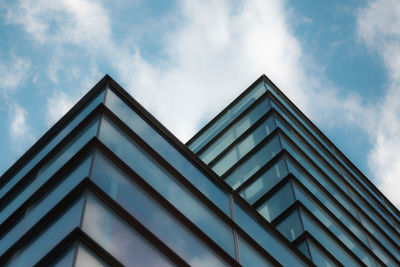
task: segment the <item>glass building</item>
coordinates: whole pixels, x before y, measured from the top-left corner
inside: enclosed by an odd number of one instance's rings
[[[0,179],[0,266],[282,266],[311,266],[312,262],[246,201],[175,137],[113,80],[106,75],[101,81],[12,166]]]
[[[12,166],[0,179],[0,266],[309,266],[400,266],[400,213],[342,153],[263,75],[185,145],[175,137],[113,80],[107,75]]]
[[[317,266],[400,266],[400,213],[388,200],[264,74],[187,143],[188,147],[224,181],[265,219],[270,223]]]

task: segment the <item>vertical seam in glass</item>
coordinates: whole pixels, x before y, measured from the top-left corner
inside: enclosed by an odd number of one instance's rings
[[[74,255],[72,265],[72,267],[75,267],[77,259],[78,253],[79,243],[80,241],[77,237],[75,243],[73,246],[75,248],[74,251]]]
[[[234,245],[235,249],[236,257],[237,262],[241,263],[240,256],[238,240],[238,235],[235,225],[236,227],[236,219],[234,209],[234,202],[233,197],[231,192],[228,193],[230,207],[231,211],[231,216],[234,223],[234,224],[232,227],[234,241]]]

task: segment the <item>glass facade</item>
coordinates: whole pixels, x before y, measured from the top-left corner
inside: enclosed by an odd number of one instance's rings
[[[247,266],[309,266],[312,262],[277,231],[273,225],[263,219],[254,207],[248,204],[185,146],[181,143],[133,99],[110,77],[106,76],[0,178],[0,266]],[[273,159],[281,148],[276,132],[273,138],[267,137],[276,129],[264,85],[256,85],[250,94],[246,94],[213,129],[209,130],[204,140],[216,140],[221,129],[225,132],[226,141],[212,147],[203,147],[201,141],[196,148],[210,159],[224,152],[224,162],[218,163],[224,173],[234,168],[235,161],[246,161],[242,171],[231,172],[232,182],[240,184],[247,181],[239,176],[250,168],[255,174],[266,161],[258,156],[266,152]],[[288,170],[282,165],[282,154],[276,164],[259,175],[259,181],[253,181],[254,188],[242,193],[254,198],[253,194],[263,194],[260,183],[269,184],[267,176],[274,176],[277,183]],[[246,156],[256,144],[260,144],[259,152],[253,158]],[[248,137],[239,142],[235,142],[236,138],[244,133]],[[250,110],[253,105],[258,108]],[[249,116],[242,117],[243,112]]]
[[[264,75],[259,79],[194,137],[186,146],[178,140],[109,76],[105,77],[0,178],[0,266],[7,266],[283,266],[400,266],[400,213],[276,87]]]
[[[291,243],[317,266],[400,266],[400,217],[400,213],[381,193],[321,132],[267,77],[263,76],[218,115],[187,143],[188,147],[246,202],[255,209],[263,219],[271,224]],[[242,102],[250,99],[261,86],[265,88],[255,101],[249,103],[244,110],[240,108]],[[225,122],[232,110],[241,110],[229,122]]]

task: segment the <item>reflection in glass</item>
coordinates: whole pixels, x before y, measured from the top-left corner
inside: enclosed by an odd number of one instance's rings
[[[102,122],[100,133],[100,140],[115,153],[141,177],[154,188],[164,197],[211,238],[224,249],[233,257],[235,257],[232,229],[220,219],[202,202],[193,196],[191,192],[186,189],[181,183],[136,143],[123,133],[119,131],[106,118]]]
[[[261,96],[266,90],[263,82],[262,82],[255,87],[249,92],[248,92],[246,96],[240,100],[232,107],[228,110],[215,122],[195,140],[188,146],[195,154],[207,143],[224,128],[237,117],[247,108]]]
[[[238,166],[226,177],[226,181],[232,188],[236,189],[245,181],[250,177],[270,160],[274,156],[281,150],[280,142],[279,141],[278,136],[274,136],[271,140],[260,149],[248,158]]]
[[[82,227],[83,231],[96,241],[100,245],[124,265],[135,266],[172,266],[174,265],[165,255],[121,218],[102,203],[91,195],[88,195]]]
[[[52,208],[58,203],[81,181],[88,176],[91,158],[91,155],[78,163],[78,167],[61,180],[59,183],[52,188],[43,196],[30,205],[27,210],[17,221],[13,223],[13,227],[2,236],[0,240],[0,255],[20,238],[27,231],[39,221]]]
[[[254,107],[246,115],[233,125],[198,156],[207,164],[210,162],[219,154],[248,129],[270,109],[269,99],[265,98]]]
[[[105,262],[98,256],[91,251],[81,242],[79,242],[79,247],[78,247],[76,259],[75,263],[75,267],[104,267],[111,266]]]
[[[72,267],[73,265],[74,258],[75,252],[75,244],[71,244],[70,247],[59,256],[57,258],[54,262],[49,265],[49,266],[54,267]]]
[[[263,227],[236,202],[234,204],[236,223],[244,230],[262,247],[277,259],[282,265],[287,266],[308,266],[303,262],[302,262],[294,252],[290,249],[288,249],[287,245],[275,235],[271,232]]]
[[[123,101],[110,90],[107,93],[106,105],[125,123],[150,146],[155,150],[168,162],[198,189],[210,199],[214,204],[225,212],[230,217],[230,209],[228,197],[225,191],[219,187],[206,176],[179,151],[132,109],[126,105]]]
[[[276,227],[289,241],[294,241],[299,235],[303,233],[304,230],[301,221],[299,211],[296,207],[286,218],[285,218],[280,222],[279,223]]]
[[[22,248],[16,252],[12,258],[7,262],[5,266],[20,267],[32,266],[35,264],[42,258],[52,249],[67,235],[75,228],[79,226],[84,202],[82,196],[74,202],[73,206],[63,213],[44,229],[40,232]]]
[[[92,178],[97,185],[121,205],[126,210],[174,251],[188,263],[192,266],[222,266],[227,265],[219,257],[192,232],[165,209],[144,190],[122,171],[107,159],[100,152],[96,152],[95,157],[92,174]]]
[[[274,266],[274,265],[267,261],[267,259],[257,252],[255,248],[254,248],[249,244],[240,236],[238,236],[238,244],[240,253],[240,257],[241,263],[243,267],[248,267],[261,266],[259,267],[266,266]]]
[[[335,264],[322,252],[320,250],[314,243],[315,242],[310,241],[309,244],[310,250],[312,257],[313,261],[317,266],[326,267],[331,267],[338,266]]]
[[[286,183],[282,188],[267,199],[264,203],[260,205],[257,209],[263,217],[267,219],[269,222],[273,221],[276,217],[286,210],[295,200],[291,186],[291,183]]]
[[[288,174],[284,158],[280,158],[276,163],[271,166],[264,172],[256,178],[253,182],[240,192],[240,195],[251,204],[252,204],[256,201],[263,195],[267,192],[274,186],[283,178]]]
[[[26,163],[23,164],[23,168],[18,171],[0,190],[0,198],[4,196],[4,194],[8,192],[11,187],[12,187],[28,173],[48,152],[52,149],[76,126],[93,110],[103,101],[104,91],[94,99],[71,121],[66,125],[64,127],[58,134],[52,138],[50,142],[40,149],[38,153],[30,160]]]
[[[274,127],[274,121],[272,116],[271,116],[259,126],[242,140],[230,149],[225,155],[221,157],[218,161],[212,168],[218,175],[222,175],[224,173],[230,168],[239,160],[257,145],[266,137],[270,134]]]
[[[31,179],[31,183],[26,183],[24,187],[17,193],[10,203],[6,205],[4,209],[0,213],[0,225],[7,218],[42,185],[51,178],[51,177],[57,171],[81,149],[92,137],[96,135],[98,126],[98,118],[96,118],[88,125],[76,136],[67,144],[55,155],[38,170]]]

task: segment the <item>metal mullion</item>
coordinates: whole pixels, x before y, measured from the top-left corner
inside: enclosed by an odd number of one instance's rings
[[[231,174],[235,169],[252,156],[261,149],[278,134],[279,129],[277,128],[275,128],[275,129],[250,151],[240,159],[226,171],[219,177],[224,180],[225,180],[225,178]]]
[[[268,170],[281,159],[284,153],[282,149],[281,151],[276,154],[273,158],[265,164],[255,173],[251,176],[238,187],[235,191],[240,194],[241,191],[246,188],[250,185],[262,175],[262,174]]]
[[[211,161],[206,165],[210,166],[212,168],[217,162],[219,160],[225,155],[236,145],[243,140],[248,136],[259,126],[268,119],[271,114],[272,114],[272,110],[270,109],[259,119],[244,132],[238,137],[228,146],[222,151]]]
[[[280,223],[290,215],[291,215],[291,213],[297,209],[299,209],[300,201],[298,200],[296,200],[285,209],[274,219],[270,222],[272,226],[273,225],[276,228],[279,223]],[[305,231],[305,228],[303,227],[303,231]],[[300,217],[300,222],[302,223],[301,219]],[[303,224],[301,225],[303,226]]]
[[[261,96],[248,107],[243,111],[234,119],[223,128],[200,149],[194,154],[199,155],[201,154],[206,150],[214,143],[225,133],[233,127],[236,123],[247,115],[259,104],[264,100],[266,99],[266,95],[264,92]]]
[[[177,254],[141,223],[127,211],[122,207],[113,199],[92,181],[88,179],[88,190],[92,193],[103,202],[102,204],[109,208],[119,216],[149,242],[151,243],[159,250],[171,260],[180,266],[189,266],[189,264],[187,263]]]
[[[332,220],[338,225],[349,235],[357,242],[359,246],[360,246],[375,258],[379,260],[380,260],[370,248],[364,243],[345,225],[324,205],[300,182],[296,179],[293,179],[296,184],[301,188],[301,190],[305,191],[305,194],[313,200],[319,208],[320,208],[331,217]],[[394,261],[400,265],[400,262],[378,241],[374,238],[373,239],[382,250],[384,250],[388,257],[389,256]],[[362,233],[370,237],[369,232],[365,233]]]
[[[66,125],[70,122],[81,109],[85,107],[87,103],[88,103],[98,95],[104,87],[103,87],[110,77],[106,75],[76,104],[53,126],[34,144],[30,148],[1,176],[0,181],[0,187],[5,183],[9,181],[18,170],[29,160],[56,134]]]
[[[178,221],[184,225],[216,252],[220,256],[231,264],[236,264],[236,261],[222,248],[217,244],[196,225],[189,219],[184,215],[155,189],[150,185],[124,162],[100,141],[97,141],[96,148],[102,152],[105,156],[115,164],[133,180],[145,191],[154,199],[155,199],[160,206],[164,208],[173,215]],[[222,219],[222,221],[228,225],[228,226],[232,227],[236,224],[226,215],[221,211],[208,207],[213,211],[215,215]],[[202,199],[197,199],[200,201]],[[201,203],[205,204],[204,202]]]
[[[325,256],[335,263],[338,266],[345,266],[337,260],[321,243],[317,240],[307,231],[304,231],[295,241],[294,239],[293,243],[299,243],[304,240],[310,242],[314,243],[316,247],[318,247]],[[310,255],[311,258],[312,256],[311,251],[308,244],[307,245]]]
[[[14,195],[19,192],[19,191],[27,182],[33,178],[35,178],[34,175],[41,167],[51,159],[60,151],[74,138],[80,133],[82,129],[91,123],[96,116],[99,112],[101,108],[100,105],[91,112],[67,135],[51,150],[47,154],[29,171],[0,199],[0,205],[4,207],[6,206],[6,202]]]
[[[9,248],[1,255],[0,260],[0,265],[8,260],[12,255],[14,253],[19,249],[23,247],[27,242],[33,238],[50,223],[60,215],[62,211],[64,211],[71,203],[75,201],[84,190],[86,185],[88,181],[88,177],[82,181],[72,190],[60,201],[53,207],[33,226]]]
[[[301,139],[299,141],[303,143],[311,152],[315,154],[317,158],[321,161],[322,159],[322,164],[324,164],[340,178],[345,184],[347,186],[351,188],[355,191],[364,199],[365,199],[344,177],[341,173],[340,173],[323,157],[321,155],[302,135],[287,122],[287,121],[276,109],[272,108],[278,116],[281,121],[292,131],[296,134],[296,137]],[[367,190],[364,185],[361,184],[350,172],[346,172],[354,178],[348,177],[351,179],[359,186],[362,191],[375,200],[377,198]],[[383,204],[378,201],[375,201],[385,212],[387,216],[393,220],[398,224],[400,223],[387,209]],[[347,168],[335,159],[333,159],[339,163],[339,169],[341,166],[344,170]],[[374,209],[376,208],[371,207]]]
[[[188,146],[192,143],[199,137],[209,128],[216,122],[229,110],[234,106],[242,99],[253,89],[261,82],[263,81],[263,77],[261,76],[254,82],[245,90],[237,97],[226,107],[216,116],[209,122],[199,131],[184,145]]]
[[[355,260],[361,264],[361,265],[366,266],[356,254],[349,248],[345,245],[344,245],[342,241],[325,226],[308,208],[300,202],[299,201],[299,206],[302,211],[306,213],[309,218],[316,224],[320,227],[321,230],[329,236],[343,249]],[[374,254],[371,255],[371,257],[381,265],[379,266],[384,266],[385,264]]]
[[[26,208],[36,201],[44,194],[53,186],[57,184],[60,180],[64,178],[67,173],[73,169],[78,162],[88,155],[91,150],[93,146],[93,139],[85,145],[67,162],[51,177],[39,188],[23,203],[4,221],[0,227],[0,237],[4,235],[5,231],[11,227],[16,220],[25,212]]]
[[[289,157],[292,162],[304,172],[308,177],[308,179],[311,179],[313,183],[317,185],[319,189],[323,191],[333,203],[337,205],[341,210],[343,212],[355,223],[362,229],[369,234],[372,235],[362,224],[361,221],[357,220],[357,218],[355,218],[353,214],[352,214],[345,208],[343,206],[340,202],[336,200],[336,198],[319,183],[319,181],[312,176],[296,159],[287,152],[284,154]],[[357,206],[356,207],[356,212],[362,212],[362,213],[367,219],[371,223],[372,223],[379,232],[379,234],[383,235],[384,238],[394,246],[398,248],[398,244],[392,239],[365,213]],[[358,204],[354,203],[352,199],[350,199],[351,203],[353,203],[353,205],[357,205]],[[346,194],[343,196],[347,198]],[[297,180],[296,176],[293,177]],[[337,187],[336,189],[341,189]],[[297,182],[301,183],[300,181]]]
[[[284,137],[298,152],[298,153],[308,161],[308,164],[312,165],[326,180],[328,182],[339,190],[347,199],[351,200],[351,203],[354,203],[356,208],[357,207],[360,209],[356,203],[352,200],[350,196],[343,191],[336,183],[334,183],[330,176],[325,173],[313,160],[311,160],[309,156],[305,154],[303,150],[299,148],[297,144],[289,137],[282,131],[281,132],[281,133]],[[366,199],[361,196],[356,190],[352,190],[359,196],[359,199],[363,200],[368,207],[373,211],[375,215],[382,219],[383,223],[395,232],[395,233],[400,239],[400,234],[394,228],[382,215],[375,211],[377,210],[371,206]],[[349,182],[345,181],[345,186],[347,186]]]

